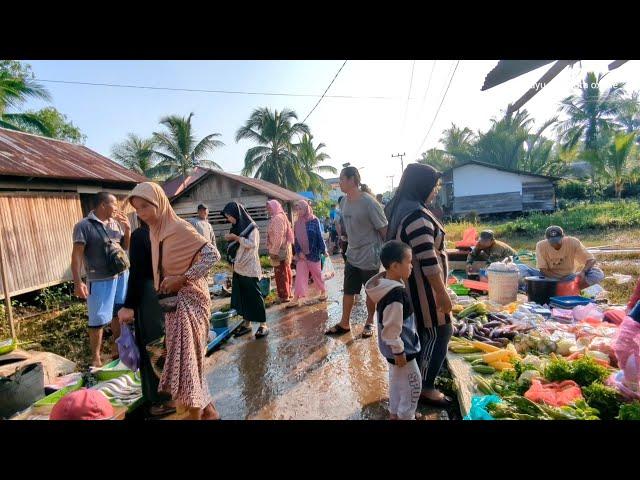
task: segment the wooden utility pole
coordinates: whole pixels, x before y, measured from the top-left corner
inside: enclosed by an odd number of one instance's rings
[[[395,158],[399,157],[401,162],[401,172],[402,174],[404,170],[403,157],[407,154],[403,153],[401,154],[397,153],[399,154],[395,154],[390,155],[394,158]]]
[[[395,175],[391,175],[386,177],[391,179],[391,192],[393,195],[394,185],[394,179]]]
[[[2,238],[0,235],[0,272],[2,281],[4,298],[6,309],[6,313],[9,323],[11,335],[13,340],[15,341],[17,340],[15,330],[12,312],[11,300],[9,290],[5,264],[4,259],[2,244]]]

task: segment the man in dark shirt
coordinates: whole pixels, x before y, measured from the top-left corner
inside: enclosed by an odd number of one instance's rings
[[[96,196],[96,207],[83,219],[74,226],[73,235],[73,247],[71,264],[76,296],[87,300],[89,335],[92,357],[91,365],[95,367],[103,366],[100,355],[103,328],[110,323],[114,340],[119,336],[120,330],[116,313],[125,300],[128,271],[113,275],[109,269],[103,231],[111,239],[120,243],[123,249],[128,249],[131,229],[129,222],[125,214],[117,209],[117,197],[107,192],[99,192]],[[86,285],[82,280],[82,269],[84,263],[87,280]]]

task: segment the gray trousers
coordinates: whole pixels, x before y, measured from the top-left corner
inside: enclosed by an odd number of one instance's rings
[[[414,358],[404,366],[400,367],[389,363],[389,391],[390,395],[389,404],[389,410],[391,415],[397,415],[400,420],[415,420],[415,415],[421,391],[421,375],[416,361]]]

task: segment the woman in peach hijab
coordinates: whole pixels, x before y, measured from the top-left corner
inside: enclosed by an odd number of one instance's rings
[[[200,235],[188,222],[179,218],[173,210],[162,188],[154,183],[146,182],[138,185],[129,196],[129,201],[142,221],[148,224],[150,232],[152,264],[155,290],[162,296],[176,296],[175,308],[169,307],[165,309],[165,338],[167,353],[158,391],[169,393],[173,400],[189,410],[189,418],[212,420],[220,418],[212,402],[204,375],[204,362],[209,324],[211,303],[208,288],[208,276],[210,269],[221,258],[217,248]]]

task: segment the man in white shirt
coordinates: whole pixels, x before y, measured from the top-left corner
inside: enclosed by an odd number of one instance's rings
[[[216,241],[214,232],[211,225],[208,220],[208,216],[209,212],[207,206],[203,204],[199,204],[197,211],[197,217],[191,218],[189,221],[194,227],[198,232],[202,236],[214,245],[216,245]]]

